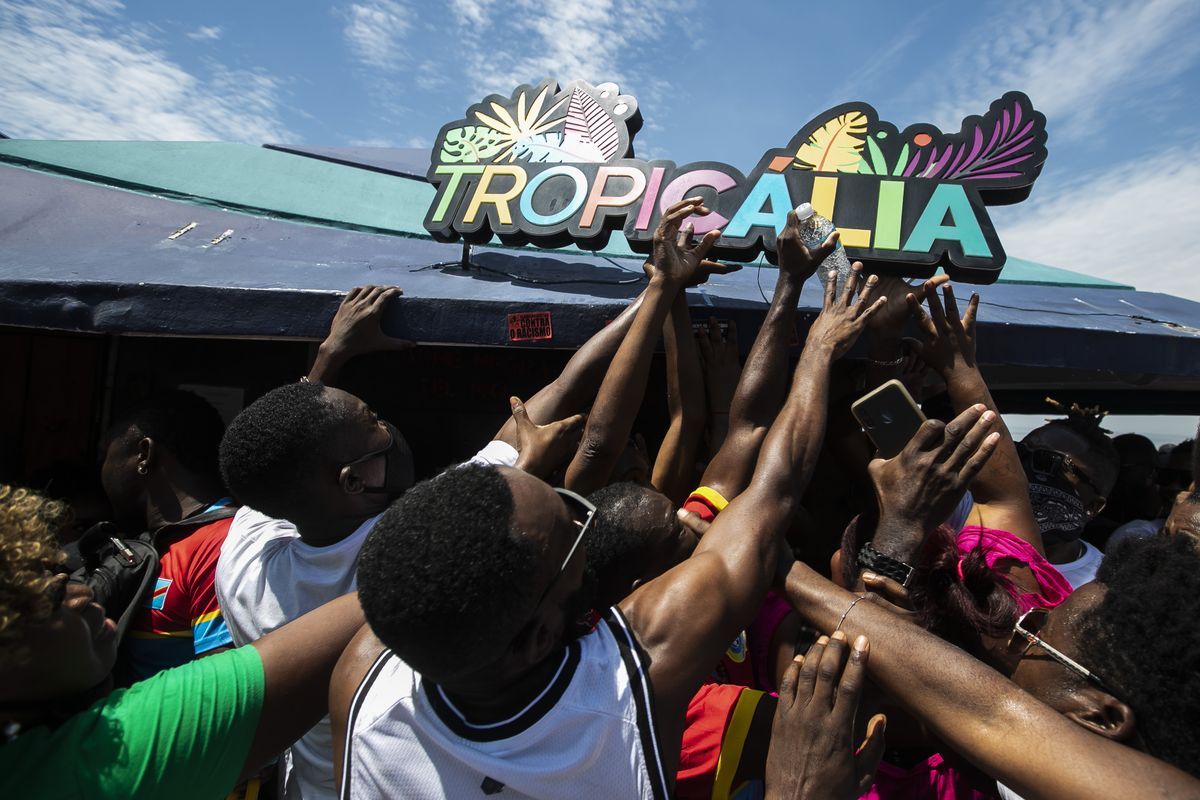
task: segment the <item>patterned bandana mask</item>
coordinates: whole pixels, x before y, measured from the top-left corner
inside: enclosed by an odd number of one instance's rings
[[[1050,545],[1079,540],[1088,518],[1081,497],[1064,474],[1061,455],[1048,451],[1037,451],[1022,460],[1029,484],[1029,493],[1033,512],[1040,529],[1045,544]]]

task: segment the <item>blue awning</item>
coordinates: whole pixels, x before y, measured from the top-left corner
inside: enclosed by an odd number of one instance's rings
[[[0,165],[0,324],[116,334],[316,339],[323,335],[343,291],[367,283],[400,285],[406,294],[391,310],[385,327],[397,335],[432,343],[509,346],[508,313],[550,311],[554,337],[522,346],[576,348],[617,313],[644,286],[639,259],[497,247],[474,247],[471,268],[461,267],[462,247],[419,238],[342,229],[271,218],[106,186],[11,165]],[[1187,377],[1200,377],[1200,304],[1167,295],[1116,288],[1002,284],[980,287],[981,358],[986,364]],[[737,319],[746,347],[760,322],[774,283],[774,268],[766,265],[715,278],[687,294],[694,315]],[[801,295],[801,325],[811,320],[821,299],[815,281]]]

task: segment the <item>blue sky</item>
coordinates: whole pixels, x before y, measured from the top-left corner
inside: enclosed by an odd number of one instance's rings
[[[420,147],[482,95],[546,77],[615,82],[638,98],[646,124],[637,140],[638,155],[676,160],[719,160],[749,171],[764,150],[782,145],[811,117],[842,101],[865,100],[898,127],[925,120],[956,131],[964,114],[981,113],[1007,89],[1024,90],[1048,118],[1050,157],[1029,201],[992,214],[1009,253],[1200,300],[1200,270],[1194,269],[1200,241],[1200,2],[1193,0],[1112,3],[1047,0],[1032,2],[817,3],[698,0],[501,0],[175,3],[102,0],[6,0],[0,7],[0,130],[14,137],[69,139],[165,139]]]

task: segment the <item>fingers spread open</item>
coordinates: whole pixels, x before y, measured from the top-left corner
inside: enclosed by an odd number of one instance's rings
[[[945,309],[947,318],[955,329],[961,327],[961,320],[952,285],[948,283],[943,286],[943,295],[945,302]]]
[[[944,330],[946,325],[946,316],[939,298],[936,291],[929,287],[927,283],[926,301],[928,305],[930,314],[936,330]]]
[[[965,331],[970,335],[972,334],[974,329],[980,298],[977,293],[973,293],[970,299],[966,310],[962,318],[962,324]]]
[[[934,291],[936,287],[941,285],[950,280],[950,276],[945,274],[936,275],[922,283],[920,286],[914,288],[913,295],[920,301],[924,300],[928,292]]]
[[[691,252],[698,258],[703,259],[711,249],[715,243],[720,237],[722,232],[719,230],[713,230],[706,233],[701,240]]]
[[[836,270],[829,270],[826,276],[826,280],[824,288],[824,295],[823,308],[828,309],[832,308],[836,300],[836,295],[837,275]]]

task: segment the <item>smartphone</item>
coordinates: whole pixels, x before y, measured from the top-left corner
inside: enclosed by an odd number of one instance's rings
[[[892,458],[899,454],[915,434],[926,418],[900,380],[892,379],[855,401],[851,408],[852,413],[876,447],[883,458]]]

